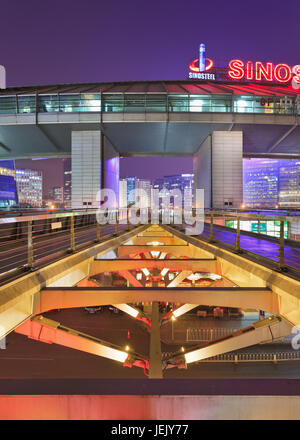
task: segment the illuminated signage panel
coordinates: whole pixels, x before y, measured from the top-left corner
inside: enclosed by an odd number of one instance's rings
[[[271,62],[251,61],[243,61],[239,59],[233,59],[229,61],[228,66],[221,68],[216,68],[213,60],[205,56],[205,45],[200,43],[199,53],[199,57],[193,60],[189,65],[189,78],[193,79],[211,80],[222,79],[235,80],[244,81],[242,80],[260,82],[286,84],[290,83],[296,88],[300,88],[300,65],[290,66],[284,63],[275,64]],[[224,78],[224,71],[226,72]]]

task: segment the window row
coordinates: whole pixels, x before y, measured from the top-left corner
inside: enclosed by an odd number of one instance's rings
[[[199,95],[133,94],[57,94],[55,95],[30,95],[8,96],[0,96],[0,114],[30,113],[41,112],[154,112],[218,112],[288,114],[300,114],[300,100],[287,97],[254,96],[208,95]]]

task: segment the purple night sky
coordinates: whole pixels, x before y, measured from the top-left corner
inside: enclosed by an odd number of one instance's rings
[[[188,63],[197,56],[199,44],[205,42],[207,56],[213,59],[217,65],[234,58],[279,62],[285,62],[291,65],[300,63],[300,56],[296,50],[298,40],[299,0],[291,0],[285,4],[280,1],[253,0],[246,4],[240,0],[204,2],[197,0],[182,1],[166,0],[133,0],[91,1],[77,2],[69,0],[29,0],[22,2],[18,0],[1,2],[0,53],[0,63],[6,67],[8,86],[107,81],[187,79]],[[121,176],[138,175],[147,178],[182,172],[192,172],[192,160],[188,158],[142,159],[122,159]],[[53,161],[48,161],[50,168]]]

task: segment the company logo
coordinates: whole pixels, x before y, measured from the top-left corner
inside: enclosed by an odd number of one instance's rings
[[[229,62],[228,76],[232,79],[237,80],[245,79],[249,81],[254,81],[261,82],[259,81],[276,82],[285,84],[292,81],[292,84],[300,86],[300,65],[298,65],[291,67],[289,65],[282,63],[275,65],[271,62],[263,63],[259,61],[255,62],[249,61],[245,62],[238,59],[234,59]]]
[[[6,89],[6,71],[4,66],[0,65],[0,89]]]
[[[205,49],[205,44],[201,43],[199,49],[199,58],[194,59],[190,64],[189,67],[189,78],[192,79],[204,79],[215,80],[215,73],[211,71],[214,65],[213,61],[205,56],[206,48]]]

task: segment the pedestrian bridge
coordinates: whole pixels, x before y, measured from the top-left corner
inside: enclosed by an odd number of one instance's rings
[[[20,235],[19,253],[25,250],[28,258],[27,271],[11,270],[3,274],[3,283],[0,287],[1,296],[0,309],[2,337],[14,330],[29,337],[46,342],[56,343],[119,361],[125,365],[143,367],[151,377],[162,377],[162,369],[175,367],[182,368],[191,362],[243,347],[284,337],[291,332],[292,326],[300,324],[300,294],[299,271],[284,265],[284,254],[275,262],[258,254],[244,252],[240,246],[231,248],[205,236],[188,236],[182,231],[172,225],[141,225],[134,227],[123,222],[107,229],[87,220],[89,214],[80,214],[85,221],[78,222],[75,229],[74,215],[69,217],[69,223],[61,226],[60,233],[50,227],[54,218],[34,219],[30,216],[22,218],[22,229],[26,223],[27,236]],[[160,344],[160,327],[170,320],[178,319],[185,313],[199,305],[229,307],[260,310],[274,315],[269,318],[217,341],[210,342],[207,347],[190,348],[188,352],[173,355],[162,363]],[[41,314],[53,309],[100,306],[98,305],[113,305],[138,320],[151,333],[150,355],[147,359],[134,352],[128,354],[121,348],[65,327],[60,323],[43,318]],[[158,307],[160,302],[173,303],[172,312],[161,316]],[[49,254],[35,259],[35,246]],[[61,242],[67,244],[68,250],[59,252]],[[14,256],[8,246],[5,250],[7,257]],[[41,233],[46,223],[48,228],[44,238]],[[142,312],[137,305],[142,302],[146,305]],[[39,233],[35,235],[33,229],[34,225]],[[210,222],[210,227],[214,232],[214,224]],[[237,245],[240,233],[237,229]]]
[[[96,83],[10,88],[0,91],[0,158],[53,157],[65,157],[71,154],[71,131],[87,131],[100,130],[114,148],[117,153],[123,156],[130,155],[194,155],[206,138],[215,131],[236,131],[243,132],[243,155],[248,156],[273,155],[278,154],[299,156],[300,131],[299,124],[299,91],[283,86],[230,82],[194,81],[167,81],[104,83]]]

